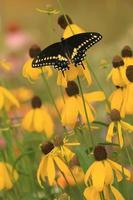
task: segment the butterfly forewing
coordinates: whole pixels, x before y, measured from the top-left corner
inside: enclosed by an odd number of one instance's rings
[[[85,58],[87,49],[88,49],[96,43],[102,39],[102,38],[101,34],[93,32],[86,32],[88,33],[83,33],[75,35],[67,39],[66,38],[66,43],[70,44],[68,45],[74,48],[70,51],[71,55],[71,59],[73,64],[76,65],[81,64],[81,63],[84,59]]]
[[[59,42],[54,44],[53,44],[49,46],[40,52],[37,57],[33,60],[32,65],[33,68],[36,68],[46,66],[55,66],[53,67],[59,70],[66,70],[68,66],[68,61],[63,51],[63,48],[61,42]]]

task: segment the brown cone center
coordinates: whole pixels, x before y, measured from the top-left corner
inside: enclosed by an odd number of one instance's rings
[[[78,95],[79,93],[79,89],[76,83],[77,82],[72,81],[68,81],[67,86],[67,88],[65,88],[67,95],[71,97],[72,96]]]
[[[112,63],[114,68],[119,68],[119,67],[124,65],[124,62],[121,56],[115,56],[113,59]]]
[[[96,161],[100,161],[108,159],[107,158],[107,154],[106,150],[104,146],[99,146],[101,145],[97,146],[96,146],[94,150],[94,156]]]
[[[42,151],[45,155],[46,155],[51,152],[54,148],[54,144],[51,142],[49,141],[44,143],[40,146]]]
[[[42,105],[41,99],[37,96],[34,96],[32,99],[31,104],[33,109],[34,108],[35,109],[36,108],[40,108]]]
[[[133,65],[129,65],[128,67],[127,65],[126,73],[127,79],[131,82],[133,82]]]
[[[67,27],[68,23],[71,24],[73,23],[70,17],[67,15],[63,16],[65,15],[60,15],[58,19],[58,23],[62,29],[65,29]],[[67,20],[66,21],[66,19],[67,19]]]
[[[32,58],[38,57],[36,56],[41,52],[41,48],[37,45],[32,45],[30,49],[29,50],[29,56]]]
[[[122,50],[121,53],[122,57],[132,57],[132,51],[130,47],[129,46],[125,46]]]
[[[110,114],[110,117],[112,121],[120,121],[121,117],[120,118],[120,113],[117,109],[113,109]]]

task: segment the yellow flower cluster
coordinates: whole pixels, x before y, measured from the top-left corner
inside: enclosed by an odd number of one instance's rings
[[[111,112],[110,114],[111,118],[111,122],[109,126],[107,134],[106,139],[108,142],[112,142],[115,127],[118,133],[118,138],[120,146],[122,148],[124,143],[123,139],[124,135],[123,137],[122,129],[128,132],[133,132],[133,126],[125,122],[120,118],[125,118],[125,115],[132,115],[133,113],[133,100],[132,102],[133,94],[133,62],[132,51],[130,47],[129,46],[125,46],[122,50],[121,52],[121,56],[116,56],[114,57],[112,62],[113,66],[113,68],[108,77],[108,78],[112,78],[112,81],[114,85],[115,85],[117,89],[110,95],[109,99],[111,106]]]
[[[125,117],[125,115],[132,115],[133,113],[133,103],[132,99],[133,93],[133,62],[132,51],[130,47],[129,46],[125,46],[122,50],[121,55],[123,56],[115,56],[113,59],[113,68],[108,77],[108,78],[112,78],[112,81],[114,85],[115,85],[117,89],[113,92],[109,98],[109,100],[111,103],[111,109],[116,109],[120,111],[121,117]],[[118,99],[119,97],[119,101]]]

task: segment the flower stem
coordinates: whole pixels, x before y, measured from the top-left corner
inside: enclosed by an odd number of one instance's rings
[[[89,64],[87,60],[86,61],[88,69],[92,72],[90,73],[92,73],[95,80],[97,84],[100,89],[101,90],[106,94],[105,91],[101,85],[97,77],[92,69]],[[106,95],[105,96],[105,100],[107,104],[110,111],[111,111],[110,105],[108,100],[106,96]]]
[[[41,74],[43,80],[48,90],[47,90],[49,94],[49,98],[50,97],[53,104],[58,115],[59,119],[61,119],[60,112],[59,112],[55,102],[50,88],[48,82],[45,77],[44,75],[43,68],[41,68],[42,73]]]
[[[74,33],[67,18],[65,14],[66,14],[61,2],[61,0],[57,0],[58,6],[59,4],[60,9],[62,12],[67,23],[73,35],[74,35]]]
[[[87,111],[85,103],[85,101],[82,88],[79,77],[77,77],[78,83],[80,90],[82,98],[84,109],[85,114],[87,122],[88,127],[89,129],[91,142],[94,150],[94,146],[95,146],[92,132],[89,120]]]

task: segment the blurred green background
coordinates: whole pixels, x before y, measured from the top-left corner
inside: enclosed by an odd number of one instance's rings
[[[88,31],[97,31],[101,33],[104,38],[100,46],[101,47],[105,47],[103,51],[100,47],[101,54],[105,55],[109,55],[111,50],[116,52],[125,44],[133,42],[132,36],[133,32],[133,21],[132,17],[133,5],[133,0],[72,0],[61,0],[65,11],[67,13],[72,17],[73,21]],[[48,16],[45,14],[37,12],[36,9],[37,8],[45,9],[48,4],[59,10],[60,10],[56,0],[25,0],[21,1],[15,0],[1,0],[0,10],[1,20],[1,29],[3,32],[6,26],[10,21],[14,21],[18,23],[26,30],[27,30],[36,36],[38,41],[42,44],[42,46],[48,45],[49,41],[48,42],[49,35]],[[52,21],[53,25],[52,29],[54,33],[52,37],[53,42],[60,38],[61,34],[61,30],[59,26],[57,26],[57,15],[52,16]]]

